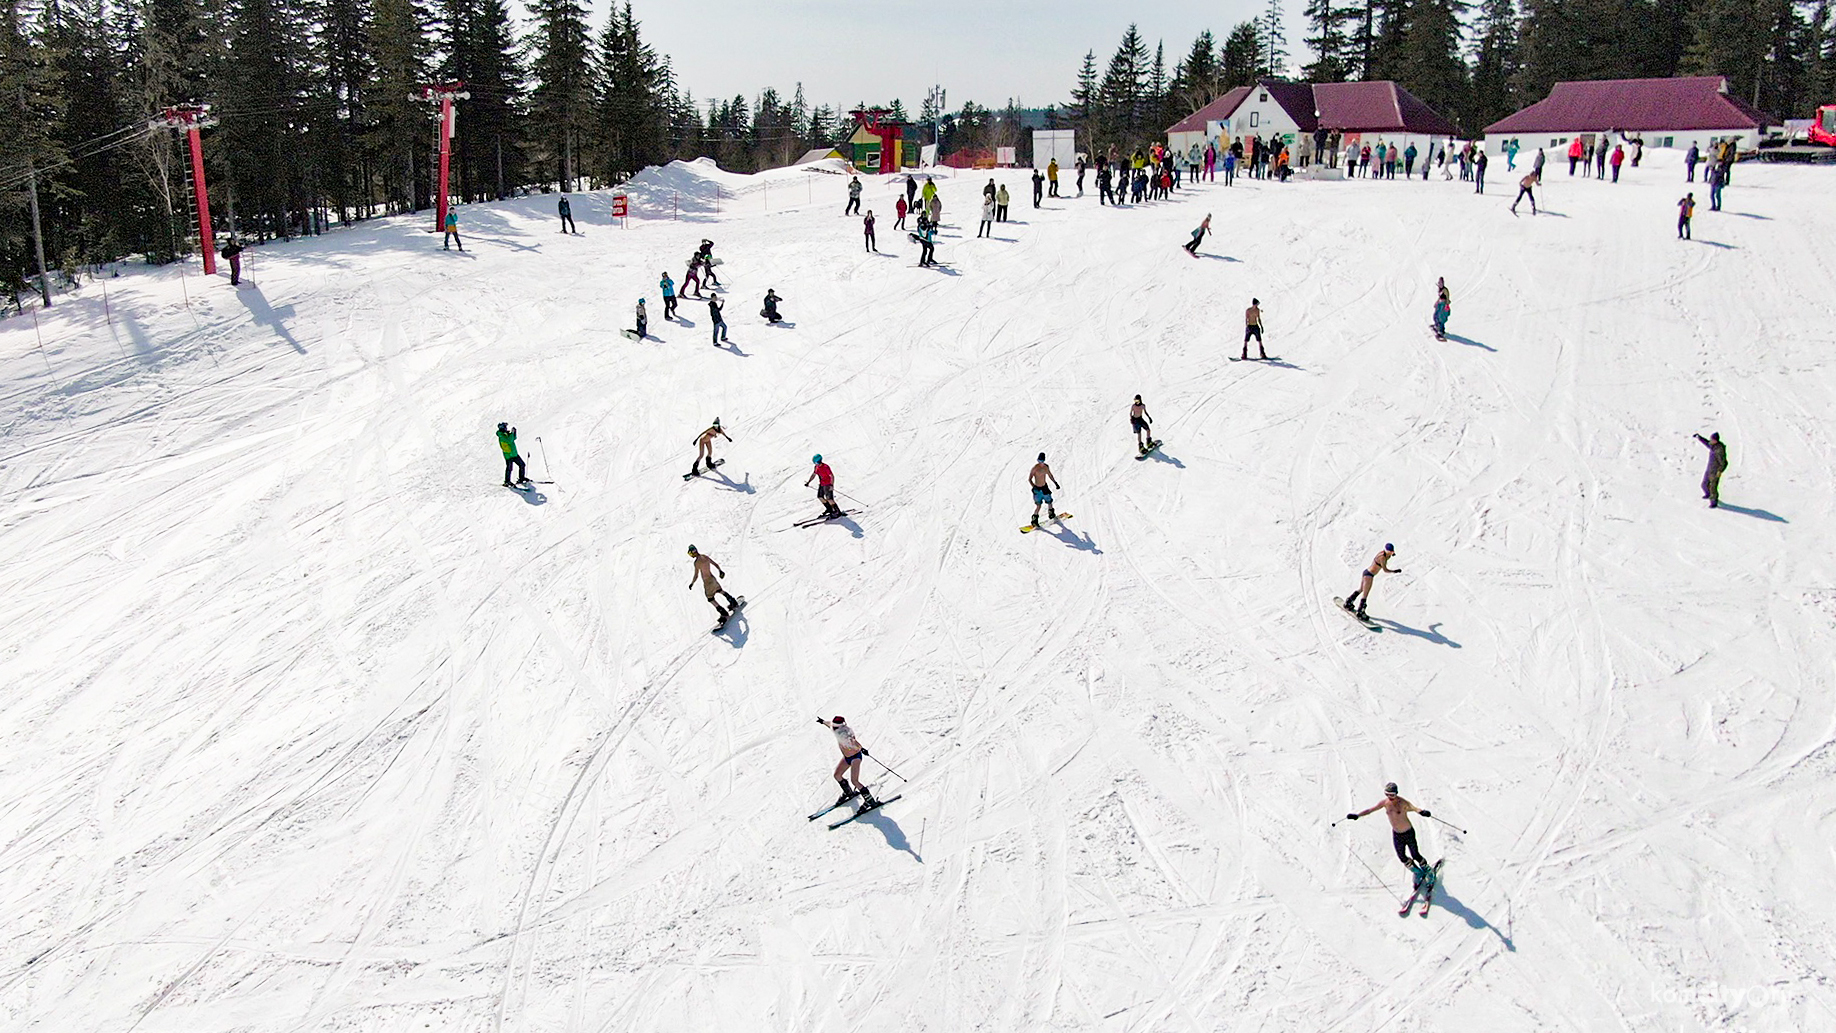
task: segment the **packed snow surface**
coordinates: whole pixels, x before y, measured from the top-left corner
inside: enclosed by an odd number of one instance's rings
[[[883,252],[867,253],[834,169],[738,177],[692,163],[645,174],[627,226],[610,222],[610,192],[575,196],[582,235],[558,234],[553,194],[459,209],[465,253],[441,251],[427,213],[249,250],[243,289],[178,268],[130,271],[0,325],[0,915],[0,1028],[53,1031],[1407,1031],[1836,1029],[1836,570],[1836,292],[1832,169],[1739,166],[1720,214],[1664,152],[1613,184],[1552,174],[1538,216],[1507,211],[1517,177],[1497,161],[1484,197],[1457,180],[1208,184],[1122,211],[1083,196],[1032,207],[1024,171],[992,173],[1014,191],[1013,220],[974,238],[982,172],[943,176],[942,269],[925,269],[891,217],[896,180],[865,179]],[[1381,814],[1347,823],[1391,781],[1435,816],[1415,823],[1445,879],[1427,919],[1395,914],[1408,885]],[[834,798],[832,715],[859,731],[878,792],[904,799],[834,832],[804,817]],[[713,348],[704,303],[665,323],[656,281],[714,238],[733,343]],[[689,543],[715,557],[748,607],[721,633],[690,575]],[[1044,450],[1073,518],[1026,535],[1028,466]],[[1335,607],[1385,541],[1403,572],[1376,579],[1369,630]],[[733,437],[718,475],[685,482],[696,434],[717,416]],[[812,527],[811,454],[832,464],[849,517]],[[536,491],[500,488],[497,421],[517,426]],[[1233,362],[1251,297],[1265,309],[1270,362]],[[1732,451],[1717,510],[1698,491],[1711,429]],[[1125,410],[1139,391],[1165,447],[1138,461]],[[1675,202],[1689,188],[1703,201],[1692,243],[1675,239]],[[1427,331],[1437,275],[1454,297],[1449,340]],[[1217,231],[1193,259],[1177,248],[1208,211]],[[794,327],[767,327],[755,313],[771,287]],[[653,340],[620,336],[646,295]]]

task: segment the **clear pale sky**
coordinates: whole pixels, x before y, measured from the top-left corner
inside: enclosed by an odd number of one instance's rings
[[[679,80],[699,101],[743,95],[750,102],[768,85],[788,98],[800,80],[811,104],[886,103],[898,97],[915,116],[931,84],[942,84],[951,110],[967,101],[998,108],[1011,96],[1027,107],[1067,101],[1085,51],[1095,50],[1100,71],[1133,20],[1151,49],[1163,40],[1169,73],[1200,31],[1209,27],[1221,40],[1235,23],[1258,16],[1267,5],[1253,0],[1161,0],[1144,9],[1137,5],[1079,0],[634,0],[633,8],[647,43],[671,57]],[[1285,0],[1288,51],[1300,53],[1302,0]],[[603,26],[607,0],[595,0],[594,30]]]

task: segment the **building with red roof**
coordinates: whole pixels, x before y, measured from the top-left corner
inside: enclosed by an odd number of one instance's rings
[[[1452,123],[1394,81],[1374,81],[1312,84],[1263,79],[1253,87],[1238,87],[1168,130],[1168,144],[1182,153],[1202,126],[1206,134],[1198,139],[1220,138],[1224,143],[1253,136],[1278,139],[1293,150],[1298,165],[1311,156],[1319,141],[1335,131],[1340,137],[1339,148],[1384,142],[1401,148],[1414,144],[1425,155],[1436,138],[1447,139],[1457,133]]]
[[[1716,76],[1556,82],[1548,97],[1485,128],[1487,146],[1497,149],[1510,139],[1518,139],[1522,148],[1544,148],[1556,154],[1578,136],[1586,139],[1610,133],[1642,137],[1648,147],[1688,147],[1693,143],[1705,148],[1712,141],[1734,137],[1742,149],[1754,149],[1770,119],[1727,91],[1725,78]]]
[[[1186,154],[1192,144],[1198,144],[1202,151],[1207,141],[1220,138],[1223,122],[1249,92],[1250,86],[1235,87],[1166,130],[1168,147],[1176,153]]]

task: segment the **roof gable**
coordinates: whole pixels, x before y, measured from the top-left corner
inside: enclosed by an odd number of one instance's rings
[[[1247,85],[1233,88],[1167,129],[1166,133],[1204,132],[1208,122],[1225,121],[1249,94],[1250,89]]]
[[[1757,129],[1767,124],[1768,118],[1725,92],[1725,79],[1718,76],[1558,82],[1546,98],[1487,127],[1486,134],[1525,132]]]
[[[1391,131],[1436,136],[1456,135],[1456,128],[1446,119],[1408,91],[1391,80],[1316,84],[1313,91],[1320,125],[1327,128],[1355,132]]]

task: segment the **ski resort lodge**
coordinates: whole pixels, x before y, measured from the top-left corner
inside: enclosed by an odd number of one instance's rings
[[[1414,143],[1425,154],[1431,141],[1448,139],[1457,132],[1451,123],[1397,83],[1385,81],[1310,84],[1263,79],[1252,87],[1237,87],[1166,130],[1169,148],[1184,154],[1195,141],[1202,146],[1209,139],[1236,140],[1251,136],[1278,137],[1295,150],[1297,167],[1303,154],[1311,158],[1316,130],[1340,133],[1340,146],[1385,143],[1402,146]]]
[[[1525,149],[1543,148],[1552,155],[1566,148],[1574,138],[1613,133],[1641,136],[1647,147],[1687,148],[1693,143],[1706,148],[1711,141],[1734,137],[1741,150],[1755,150],[1768,118],[1727,91],[1726,79],[1718,76],[1634,79],[1556,82],[1548,97],[1484,128],[1486,147],[1495,152],[1515,137]]]

